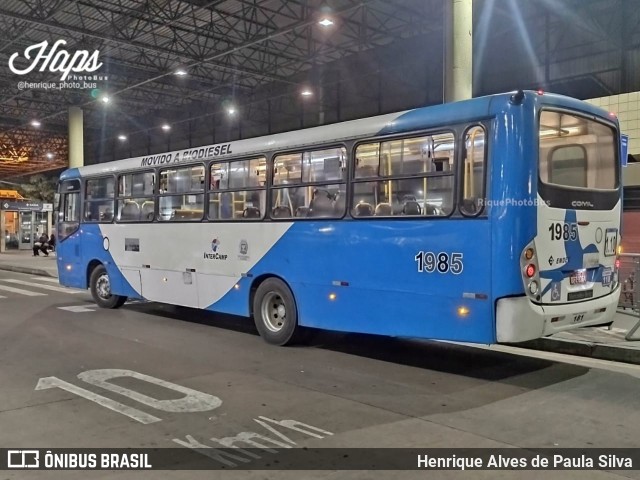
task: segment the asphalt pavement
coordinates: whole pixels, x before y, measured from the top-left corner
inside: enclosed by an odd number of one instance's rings
[[[640,327],[631,341],[627,338],[628,334],[640,321],[640,317],[637,312],[627,309],[615,315],[613,324],[609,327],[592,327],[573,330],[530,342],[520,343],[519,347],[537,350],[554,352],[629,363],[640,364]],[[55,252],[46,257],[42,255],[34,257],[30,251],[11,251],[0,254],[0,270],[28,273],[39,276],[57,277],[57,270]]]
[[[180,448],[185,450],[245,446],[248,439],[274,448],[259,452],[276,462],[287,448],[373,448],[498,447],[549,448],[638,447],[640,435],[640,415],[636,406],[640,393],[640,366],[505,347],[478,348],[444,343],[392,339],[372,336],[319,333],[306,345],[287,349],[265,345],[247,319],[151,303],[130,303],[118,310],[97,310],[87,292],[60,288],[53,278],[0,270],[0,444],[4,447],[40,448],[83,447]],[[347,471],[285,472],[246,471],[241,467],[258,459],[239,453],[245,459],[222,471],[128,473],[125,478],[388,478],[390,472]],[[428,472],[432,478],[539,478],[541,471],[476,471],[472,472]],[[638,471],[544,471],[545,478],[640,478]],[[124,478],[120,472],[37,472],[38,478]],[[393,472],[393,478],[424,478],[427,472]],[[4,472],[6,478],[25,478],[36,474]]]

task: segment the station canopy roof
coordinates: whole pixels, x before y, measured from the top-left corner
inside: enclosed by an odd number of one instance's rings
[[[318,125],[442,102],[443,27],[447,0],[2,0],[0,8],[0,178],[62,168],[67,164],[68,107],[81,106],[84,117],[85,163],[93,163]],[[474,0],[474,95],[519,88],[543,88],[549,91],[578,89],[579,95],[603,96],[634,85],[628,83],[640,77],[638,47],[640,10],[617,0],[548,0],[512,1]],[[68,83],[59,88],[65,66],[80,52],[87,53],[82,67],[63,80]],[[236,112],[234,119],[229,118],[232,107]]]

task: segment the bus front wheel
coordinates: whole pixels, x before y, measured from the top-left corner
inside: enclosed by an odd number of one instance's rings
[[[300,334],[297,319],[297,310],[294,297],[291,291],[284,282],[276,278],[269,278],[260,284],[255,293],[253,301],[253,318],[257,329],[263,339],[268,343],[281,346],[293,343]]]
[[[123,306],[127,299],[126,296],[115,295],[111,293],[110,279],[105,267],[102,265],[98,265],[92,272],[90,278],[90,288],[92,296],[97,305],[102,308],[114,309]]]

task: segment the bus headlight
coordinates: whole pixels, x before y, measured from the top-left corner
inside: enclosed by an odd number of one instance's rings
[[[531,295],[535,295],[537,294],[539,290],[539,286],[537,281],[533,280],[535,281],[531,281],[528,285],[528,288]]]

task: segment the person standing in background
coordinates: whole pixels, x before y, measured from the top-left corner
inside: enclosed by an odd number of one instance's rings
[[[48,243],[48,237],[44,232],[39,239],[40,246],[39,249],[46,256],[50,255],[49,254],[48,249],[49,244]],[[34,248],[34,254],[35,252],[35,246]]]

